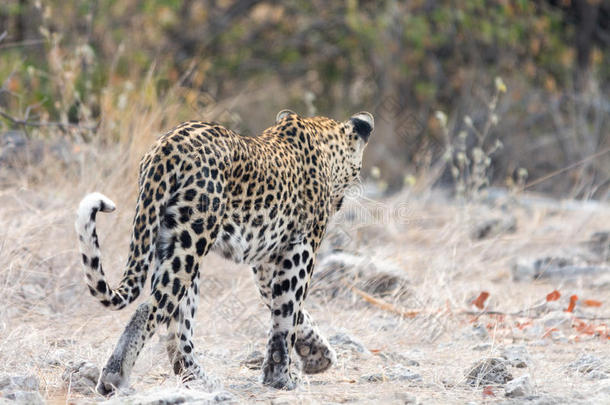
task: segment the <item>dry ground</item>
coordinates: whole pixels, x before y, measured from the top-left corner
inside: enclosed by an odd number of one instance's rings
[[[300,388],[291,393],[264,388],[257,381],[259,372],[242,364],[253,350],[264,351],[268,316],[257,296],[247,267],[234,265],[216,257],[206,257],[195,343],[206,369],[222,379],[226,390],[239,402],[277,402],[328,403],[361,402],[398,403],[413,402],[431,404],[508,401],[500,385],[484,389],[466,384],[464,372],[474,361],[496,354],[507,344],[524,344],[532,359],[526,368],[509,368],[513,378],[528,373],[534,388],[528,399],[532,403],[610,403],[610,379],[601,378],[610,368],[610,345],[604,324],[610,322],[610,283],[596,276],[574,280],[548,279],[514,282],[510,273],[515,260],[552,254],[566,256],[588,255],[584,243],[593,232],[610,229],[610,207],[606,204],[568,204],[543,200],[460,206],[430,191],[404,192],[392,198],[376,201],[365,198],[352,199],[350,212],[357,212],[356,218],[342,216],[333,227],[344,233],[344,251],[361,254],[359,267],[393,274],[404,280],[399,293],[374,296],[394,306],[384,308],[370,303],[348,288],[360,280],[338,280],[339,290],[334,299],[324,285],[316,284],[307,305],[328,337],[343,333],[363,343],[364,353],[345,343],[338,344],[339,363],[325,374],[306,376]],[[114,285],[120,278],[127,250],[134,196],[133,164],[140,151],[117,156],[114,151],[102,152],[82,147],[73,150],[74,159],[66,165],[33,166],[19,171],[2,167],[0,197],[0,375],[34,375],[40,380],[40,392],[49,403],[89,403],[102,400],[92,392],[76,392],[61,378],[69,363],[85,360],[102,367],[137,303],[120,312],[107,311],[85,289],[73,228],[74,212],[79,200],[87,191],[103,191],[117,203],[118,212],[98,216],[104,267]],[[485,309],[509,313],[534,307],[556,288],[563,294],[555,309],[567,308],[567,297],[574,293],[580,298],[574,316],[606,318],[585,321],[599,329],[591,335],[567,324],[555,331],[534,329],[549,308],[510,316],[472,315],[463,311],[477,311],[471,302],[482,290],[491,293]],[[130,383],[137,392],[157,387],[176,387],[162,342],[156,336],[140,355]],[[472,226],[493,215],[516,217],[516,230],[479,240],[470,237]],[[584,354],[592,354],[605,362],[599,378],[570,369],[568,365]],[[392,309],[421,311],[414,318],[400,317]],[[401,379],[392,373],[402,364],[412,376]],[[601,308],[580,305],[584,298],[601,301]]]

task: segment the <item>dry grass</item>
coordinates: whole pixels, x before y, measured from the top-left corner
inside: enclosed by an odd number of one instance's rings
[[[405,319],[351,293],[331,300],[314,294],[306,303],[327,336],[343,331],[362,341],[373,354],[362,354],[339,347],[339,364],[327,373],[304,377],[304,384],[295,392],[279,392],[257,384],[258,373],[240,364],[252,350],[265,350],[267,315],[252,284],[248,267],[234,265],[214,256],[206,258],[195,344],[206,368],[224,381],[225,386],[240,402],[281,400],[303,402],[402,402],[411,395],[426,403],[486,402],[503,399],[503,391],[496,388],[496,397],[483,397],[482,390],[464,384],[464,370],[476,360],[493,352],[500,345],[524,341],[534,361],[528,369],[514,369],[512,374],[530,373],[537,394],[576,400],[587,399],[601,383],[566,371],[567,364],[585,352],[601,355],[608,352],[609,339],[598,337],[570,337],[565,341],[542,339],[528,340],[508,326],[523,318],[464,315],[463,311],[475,309],[468,304],[483,290],[491,292],[487,308],[511,313],[535,305],[554,289],[604,302],[601,308],[585,309],[589,315],[609,315],[610,292],[583,284],[564,284],[560,281],[512,282],[510,274],[511,263],[520,256],[573,252],[593,231],[605,229],[610,222],[610,207],[600,204],[596,209],[564,209],[560,207],[509,204],[509,212],[517,217],[517,232],[476,241],[469,238],[470,227],[482,216],[503,211],[483,206],[458,206],[433,192],[404,193],[385,201],[353,203],[352,209],[389,211],[388,222],[377,217],[363,221],[338,224],[352,235],[351,246],[372,263],[391,262],[404,271],[409,293],[399,298],[381,297],[397,308],[422,310],[421,315]],[[126,256],[135,195],[135,163],[163,123],[161,119],[144,116],[138,118],[146,129],[141,137],[127,137],[116,144],[72,144],[73,161],[66,165],[51,157],[18,170],[1,168],[0,213],[0,374],[34,374],[40,379],[42,395],[52,403],[95,401],[96,395],[72,392],[60,377],[70,361],[88,360],[102,367],[137,303],[122,312],[108,312],[89,295],[83,282],[73,227],[74,212],[80,198],[88,191],[99,190],[111,197],[118,205],[118,212],[98,217],[104,265],[112,285],[119,281]],[[156,337],[141,354],[131,379],[136,391],[159,386],[177,386],[162,344]],[[421,375],[422,381],[363,382],[362,376],[383,372],[387,367],[413,359],[420,365],[408,367]],[[482,352],[471,349],[478,342],[469,332],[474,321],[487,325],[493,347]]]

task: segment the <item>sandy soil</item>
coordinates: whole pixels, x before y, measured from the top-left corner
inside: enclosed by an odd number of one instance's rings
[[[604,264],[585,244],[593,232],[610,230],[610,207],[606,204],[574,204],[522,196],[517,201],[507,197],[488,204],[459,205],[434,192],[404,192],[394,197],[373,199],[356,195],[332,229],[344,239],[333,246],[356,258],[359,271],[335,281],[333,287],[317,280],[306,305],[326,335],[333,338],[339,357],[338,364],[324,374],[305,376],[300,388],[292,392],[277,391],[258,384],[258,372],[243,363],[253,351],[264,351],[268,316],[255,291],[249,269],[212,256],[205,259],[200,308],[197,317],[195,343],[205,368],[222,380],[226,389],[236,402],[311,403],[423,403],[427,404],[512,402],[545,403],[610,403],[610,341],[608,337],[610,283],[607,271],[573,279],[555,278],[513,281],[514,262],[552,255],[579,258],[597,266]],[[39,381],[39,392],[50,403],[89,403],[103,400],[92,391],[74,389],[61,376],[74,362],[87,361],[102,368],[137,303],[118,313],[105,310],[86,290],[80,266],[73,224],[75,207],[85,192],[97,189],[113,197],[119,208],[115,214],[98,216],[99,229],[105,270],[115,284],[120,278],[127,250],[133,203],[132,182],[119,178],[103,181],[110,169],[103,168],[74,185],[55,174],[43,181],[24,179],[8,182],[0,191],[0,375],[34,375]],[[471,386],[464,375],[475,361],[500,354],[507,345],[523,345],[530,357],[525,368],[507,367],[513,379],[528,373],[533,388],[524,397],[506,398],[504,385]],[[133,390],[140,392],[159,387],[170,389],[180,386],[170,369],[161,334],[141,353],[131,380]],[[473,227],[488,218],[515,218],[515,231],[500,232],[479,240],[471,236]],[[370,268],[372,274],[391,274],[399,284],[376,294],[361,282]],[[569,366],[586,353],[598,359],[593,373]],[[471,303],[482,291],[490,292],[482,312]],[[566,313],[568,321],[556,326],[548,326],[549,315],[559,317]],[[546,295],[556,289],[562,294],[559,300],[544,305]],[[564,313],[572,294],[579,296],[574,312]],[[414,310],[418,315],[404,318],[395,312]],[[600,301],[600,307],[583,305],[585,299]],[[339,254],[326,247],[327,258]],[[497,311],[506,315],[489,315],[484,311]]]

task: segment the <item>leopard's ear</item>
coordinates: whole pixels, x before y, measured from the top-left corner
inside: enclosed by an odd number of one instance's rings
[[[367,142],[374,128],[374,120],[373,115],[368,112],[364,111],[353,115],[350,119],[351,123],[353,124],[354,132],[358,134],[366,142]]]
[[[285,109],[278,112],[278,114],[276,116],[276,124],[278,124],[285,118],[292,115],[297,115],[296,113],[291,110],[287,109]]]

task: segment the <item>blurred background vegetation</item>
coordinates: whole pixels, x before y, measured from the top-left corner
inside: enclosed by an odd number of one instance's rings
[[[276,111],[289,107],[303,115],[320,114],[343,120],[359,110],[368,110],[376,116],[376,132],[366,156],[365,176],[373,176],[389,192],[427,179],[427,184],[446,185],[456,182],[455,169],[480,174],[486,183],[512,187],[516,184],[560,196],[607,199],[610,195],[610,79],[610,2],[603,0],[494,0],[419,0],[271,1],[249,0],[3,0],[0,7],[0,134],[23,132],[28,139],[58,136],[73,143],[130,141],[146,132],[159,133],[186,119],[215,120],[245,134],[255,134],[273,123]],[[481,151],[487,163],[477,169]]]

